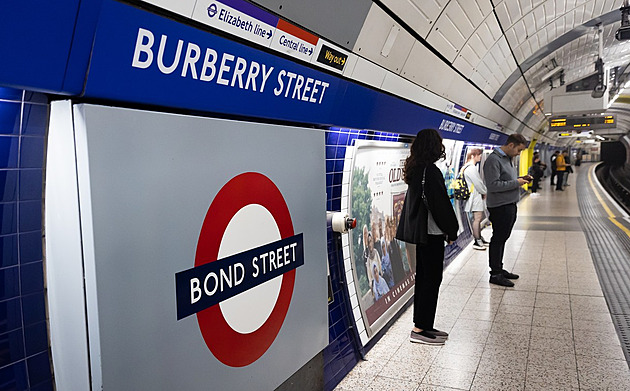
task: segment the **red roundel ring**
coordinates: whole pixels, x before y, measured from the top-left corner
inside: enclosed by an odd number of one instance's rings
[[[270,179],[259,173],[247,172],[233,178],[221,188],[211,204],[205,217],[200,234],[195,257],[195,267],[217,260],[219,249],[223,235],[230,221],[239,210],[250,204],[259,204],[268,210],[275,220],[282,239],[295,235],[288,207],[280,191]],[[205,343],[217,359],[228,366],[241,367],[251,364],[263,355],[274,341],[285,319],[293,293],[296,269],[284,274],[278,298],[270,315],[263,325],[252,333],[243,334],[231,329],[224,317],[218,304],[197,313],[198,323]]]

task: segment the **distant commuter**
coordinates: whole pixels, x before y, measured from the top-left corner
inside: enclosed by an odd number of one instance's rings
[[[567,151],[567,153],[565,156],[566,171],[564,175],[563,183],[563,187],[569,186],[568,181],[569,175],[574,172],[573,171],[571,163],[571,155],[570,151]]]
[[[539,152],[535,152],[533,156],[532,164],[528,172],[529,175],[533,177],[532,188],[531,186],[532,196],[538,195],[537,191],[540,187],[540,181],[544,174],[546,168],[546,164],[542,163]]]
[[[528,141],[520,134],[511,134],[504,145],[496,149],[488,157],[484,166],[484,175],[488,191],[486,200],[489,213],[489,218],[492,224],[493,232],[489,248],[490,283],[513,288],[514,284],[511,280],[520,277],[503,269],[503,259],[505,243],[509,238],[517,216],[517,203],[520,197],[520,186],[529,183],[532,179],[529,175],[525,177],[518,177],[512,160],[527,148]]]
[[[459,227],[457,219],[449,198],[442,173],[434,163],[439,159],[445,158],[445,151],[440,134],[435,129],[424,129],[419,132],[411,147],[410,155],[406,160],[404,167],[404,181],[409,185],[396,234],[396,238],[405,242],[416,244],[416,272],[413,319],[414,324],[409,341],[434,345],[442,345],[448,337],[447,333],[434,328],[439,289],[442,279],[444,256],[444,241],[447,240],[449,244],[456,240]]]
[[[553,186],[555,185],[554,180],[556,178],[557,174],[556,164],[556,160],[560,152],[555,150],[550,159],[551,176],[550,177],[550,185]]]
[[[481,236],[481,223],[485,209],[485,199],[487,191],[486,187],[480,175],[477,164],[481,161],[483,150],[480,148],[474,148],[469,151],[467,155],[466,162],[462,170],[465,179],[468,186],[471,191],[470,197],[466,202],[464,209],[472,214],[472,218],[473,248],[477,250],[486,250],[486,246],[490,244]]]
[[[560,154],[559,154],[556,160],[556,167],[557,173],[556,186],[555,190],[559,191],[563,191],[563,185],[565,182],[565,177],[567,174],[567,170],[566,157],[569,151],[565,150]]]

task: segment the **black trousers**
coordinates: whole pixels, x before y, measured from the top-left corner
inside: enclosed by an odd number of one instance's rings
[[[540,181],[541,178],[538,176],[534,176],[533,181],[532,188],[531,186],[532,193],[536,193],[537,191],[540,187],[539,185]]]
[[[555,179],[557,175],[557,171],[556,170],[552,170],[551,172],[550,179],[550,183],[551,185],[555,185],[554,179]]]
[[[418,245],[416,249],[416,274],[414,300],[414,308],[413,319],[415,327],[425,330],[433,329],[438,299],[439,289],[442,279],[444,256],[444,235],[428,235],[428,241],[427,245],[423,246]]]
[[[557,171],[556,186],[555,190],[562,190],[563,186],[564,176],[567,175],[566,171]]]
[[[488,208],[489,214],[489,219],[492,223],[493,233],[490,243],[489,250],[489,265],[491,270],[490,274],[498,274],[502,273],[503,267],[503,259],[505,244],[511,234],[512,229],[515,223],[517,215],[517,207],[515,203],[504,205],[498,207]]]

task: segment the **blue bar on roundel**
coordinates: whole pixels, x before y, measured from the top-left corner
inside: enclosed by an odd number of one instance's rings
[[[208,308],[272,279],[297,268],[304,264],[303,233],[296,235],[224,258],[217,260],[175,274],[176,284],[177,321]]]

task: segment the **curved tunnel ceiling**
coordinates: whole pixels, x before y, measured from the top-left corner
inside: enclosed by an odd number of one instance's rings
[[[620,25],[622,1],[598,0],[581,1],[577,0],[504,0],[500,1],[482,0],[382,0],[381,4],[412,28],[430,47],[441,54],[443,60],[503,108],[517,117],[521,123],[511,127],[519,131],[526,126],[536,131],[546,128],[546,118],[538,107],[544,104],[542,95],[552,87],[540,78],[555,67],[563,67],[567,84],[593,72],[598,50],[596,30],[598,23],[603,26],[603,58],[606,67],[625,66],[630,62],[630,41],[618,42],[613,35]],[[630,122],[628,112],[616,110],[620,126]]]

